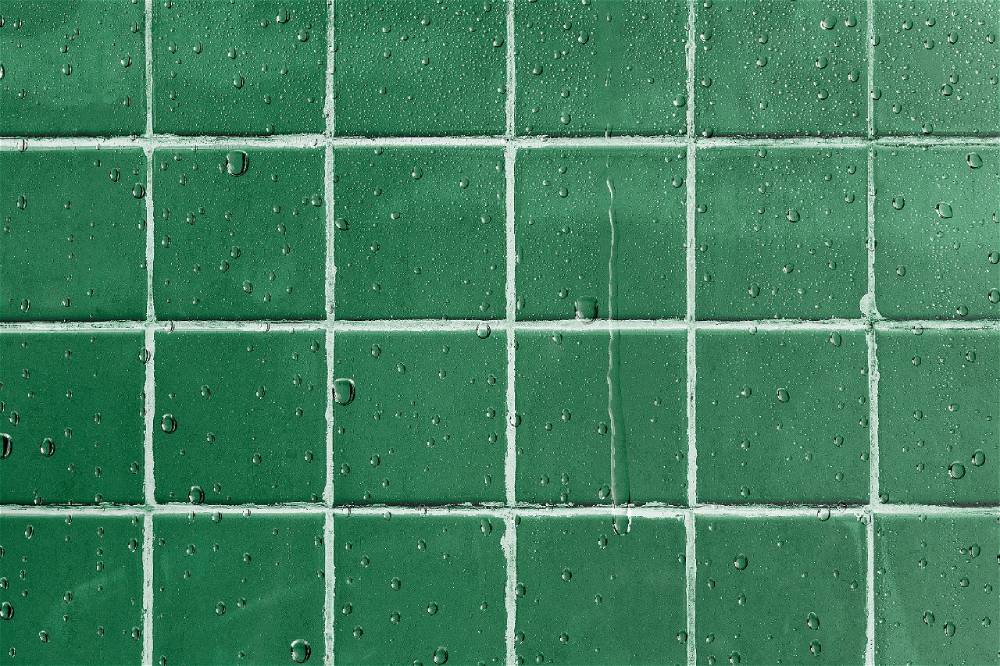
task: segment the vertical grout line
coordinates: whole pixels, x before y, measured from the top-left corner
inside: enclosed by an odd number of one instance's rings
[[[334,549],[334,516],[331,508],[326,508],[324,522],[324,579],[325,585],[324,610],[324,658],[323,663],[328,666],[334,664],[334,634],[333,630],[335,574]]]
[[[694,666],[697,661],[695,612],[696,572],[695,518],[693,510],[697,505],[696,405],[695,398],[697,370],[696,361],[696,332],[695,328],[696,310],[696,173],[695,110],[696,12],[696,0],[688,0],[687,38],[685,49],[687,106],[686,111],[687,170],[686,177],[686,325],[686,400],[688,449],[687,454],[687,499],[688,509],[685,514],[685,559],[687,634],[687,664]]]
[[[143,355],[145,360],[144,397],[144,503],[148,509],[143,516],[142,568],[143,572],[143,618],[141,663],[145,666],[153,666],[153,546],[154,540],[152,511],[155,507],[155,484],[153,450],[153,434],[155,407],[155,309],[153,295],[153,266],[155,251],[153,192],[154,157],[153,148],[153,77],[152,33],[153,0],[144,0],[144,65],[146,110],[145,139],[143,146],[146,163],[146,182],[145,215],[146,224],[145,251],[147,300]]]
[[[328,0],[327,27],[327,60],[324,114],[326,119],[324,161],[324,198],[326,202],[325,219],[326,236],[325,291],[326,315],[326,415],[325,452],[326,480],[323,499],[326,507],[324,523],[324,569],[325,573],[324,622],[324,664],[330,665],[334,664],[334,631],[333,627],[335,603],[334,517],[333,511],[334,499],[334,399],[333,384],[335,376],[334,366],[336,337],[333,329],[335,316],[335,283],[336,277],[335,254],[335,195],[334,186],[335,158],[332,141],[335,131],[334,63],[335,59],[335,0]]]
[[[874,0],[866,0],[867,46],[867,81],[869,92],[867,98],[867,187],[867,288],[865,311],[868,321],[866,336],[868,363],[869,397],[869,462],[870,483],[869,500],[866,509],[866,635],[865,666],[874,666],[875,616],[875,548],[874,507],[879,506],[878,395],[878,385],[877,342],[873,323],[879,318],[875,296],[875,270],[874,266],[876,246],[875,228],[874,143],[874,52],[875,40],[874,17]]]
[[[869,92],[867,98],[867,138],[871,141],[874,137],[874,96],[875,92],[874,83],[874,47],[875,43],[874,16],[874,0],[866,0],[867,46],[866,50],[867,60],[867,84]]]
[[[505,241],[506,359],[507,363],[506,384],[506,450],[504,476],[506,505],[509,510],[516,505],[516,428],[517,422],[515,384],[516,337],[515,333],[516,297],[515,182],[516,148],[514,142],[516,131],[516,115],[515,4],[515,0],[506,0],[506,84],[504,158],[505,169]],[[506,624],[505,639],[507,666],[517,666],[515,638],[516,624],[517,519],[512,515],[505,518],[505,530],[502,545],[506,562],[507,576],[505,591]]]

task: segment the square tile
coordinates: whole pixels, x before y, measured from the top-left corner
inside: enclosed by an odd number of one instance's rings
[[[145,20],[143,4],[128,0],[95,0],[55,3],[48,0],[5,0],[3,8],[5,21],[0,22],[0,50],[3,54],[0,94],[0,136],[138,135],[146,129],[145,60]]]
[[[875,280],[876,302],[881,315],[891,319],[994,319],[1000,316],[1000,246],[997,233],[997,221],[1000,210],[1000,149],[976,146],[928,147],[911,146],[881,149],[876,152],[874,170],[876,192],[875,209]]]
[[[4,625],[0,637],[0,648],[6,662],[58,666],[69,664],[129,664],[137,666],[142,662],[143,592],[142,552],[143,522],[141,517],[75,514],[43,515],[0,514],[0,619]]]
[[[867,290],[867,155],[865,149],[767,148],[711,148],[698,152],[696,238],[696,314],[699,319],[752,320],[773,318],[804,319],[857,318],[861,313],[860,303]]]
[[[0,502],[20,504],[76,503],[139,503],[143,502],[145,353],[142,332],[82,332],[0,333],[0,429],[3,440]]]
[[[979,136],[1000,134],[1000,89],[997,84],[1000,67],[1000,45],[997,41],[997,17],[1000,13],[1000,2],[993,0],[908,0],[902,3],[879,0],[874,3],[875,46],[874,51],[874,123],[876,133],[882,135],[960,135]]]
[[[1000,620],[1000,598],[997,594],[998,578],[994,554],[1000,552],[1000,521],[997,517],[972,512],[964,515],[878,515],[875,524],[875,659],[877,664],[913,663],[928,664],[991,664],[1000,659],[1000,636],[995,626]]]
[[[883,501],[912,504],[1000,504],[1000,474],[997,470],[1000,450],[1000,331],[916,330],[880,331],[877,336],[877,354],[879,369],[879,488]]]
[[[279,514],[258,511],[238,513],[154,515],[153,582],[154,587],[153,628],[153,656],[155,663],[178,664],[205,663],[278,664],[293,663],[324,663],[324,612],[325,584],[324,518],[322,514]]]
[[[505,183],[503,150],[496,148],[462,148],[381,147],[335,150],[335,213],[336,313],[338,319],[455,318],[498,319],[505,317]]]
[[[818,662],[842,665],[865,663],[866,630],[866,528],[857,516],[821,514],[817,517],[794,516],[761,518],[729,517],[698,517],[696,528],[698,566],[696,604],[697,663],[805,664]]]
[[[522,320],[618,318],[625,319],[661,319],[686,315],[686,152],[676,148],[588,148],[568,149],[547,148],[518,151],[516,172],[517,316]]]
[[[611,517],[548,517],[535,516],[521,518],[517,530],[517,613],[515,645],[519,663],[612,664],[686,664],[687,618],[685,583],[685,530],[681,520],[634,518],[613,524]]]
[[[324,318],[326,243],[324,189],[324,156],[321,150],[282,149],[226,150],[192,150],[175,151],[159,150],[154,153],[155,223],[156,238],[153,287],[156,312],[158,319],[320,319]]]
[[[337,662],[353,664],[454,663],[502,664],[505,658],[505,601],[506,567],[502,544],[505,530],[502,519],[464,515],[428,516],[386,516],[339,515],[334,518],[336,582],[333,627]]]
[[[843,136],[865,136],[867,120],[867,24],[865,0],[811,0],[807,2],[768,3],[757,0],[716,0],[697,4],[695,117],[696,131],[703,136]]]
[[[335,499],[338,504],[428,504],[501,502],[505,499],[504,470],[506,451],[506,335],[501,332],[492,332],[484,325],[476,331],[371,332],[342,332],[335,335],[334,431]]]
[[[687,496],[686,331],[559,332],[534,330],[517,334],[516,396],[519,427],[517,431],[517,480],[516,497],[519,502],[572,504],[651,503],[686,504]]]
[[[714,503],[829,504],[863,504],[869,500],[869,400],[866,342],[864,332],[810,331],[700,331],[697,336],[697,398],[698,500]]]
[[[495,135],[505,131],[506,73],[506,3],[464,0],[448,3],[430,3],[423,0],[338,0],[335,14],[336,52],[334,82],[336,101],[336,131],[338,135],[371,136]]]
[[[189,135],[261,135],[321,132],[326,127],[324,114],[327,61],[327,3],[323,0],[256,0],[251,3],[218,2],[214,0],[172,0],[153,3],[153,114],[154,132]]]
[[[0,213],[0,321],[72,321],[138,319],[146,318],[146,267],[145,263],[146,227],[146,160],[141,150],[40,149],[24,152],[0,151],[0,181],[4,182]]]
[[[625,135],[683,135],[686,130],[686,58],[688,3],[683,0],[600,0],[584,3],[561,0],[541,4],[531,0],[515,0],[515,22],[517,101],[517,132],[524,134],[588,136]]]
[[[262,504],[299,501],[320,501],[325,484],[326,400],[326,361],[323,331],[276,332],[184,331],[155,334],[156,412],[153,434],[157,502],[232,503]]]

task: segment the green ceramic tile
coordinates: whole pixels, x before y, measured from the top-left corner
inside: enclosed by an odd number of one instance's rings
[[[320,132],[325,129],[324,104],[327,62],[327,3],[323,0],[265,0],[220,2],[216,0],[165,0],[153,3],[153,122],[156,133],[195,135],[260,135]]]
[[[883,501],[916,504],[1000,504],[1000,473],[997,468],[1000,457],[1000,426],[997,422],[1000,407],[1000,333],[993,331],[916,330],[879,332],[877,336],[877,355],[879,367],[879,435],[880,491]]]
[[[875,263],[876,302],[881,315],[893,319],[979,319],[1000,317],[1000,246],[997,223],[1000,210],[1000,150],[977,146],[929,147],[881,148],[876,154],[874,170],[876,192],[875,209],[875,232],[877,244]]]
[[[517,430],[517,498],[518,502],[571,504],[650,503],[685,504],[687,496],[686,331],[646,332],[642,331],[584,332],[525,331],[517,334],[516,397],[519,426]]]
[[[156,411],[153,438],[157,500],[161,502],[265,503],[320,500],[325,483],[326,367],[324,336],[320,331],[282,332],[194,332],[156,333]]]
[[[749,320],[773,318],[827,319],[836,317],[856,318],[861,314],[860,303],[867,290],[867,157],[865,149],[767,148],[719,148],[698,152],[696,315],[700,319]]]
[[[334,493],[337,504],[387,503],[392,504],[425,504],[502,502],[505,496],[504,465],[506,450],[506,336],[483,325],[476,331],[403,332],[345,332],[335,334],[334,426]]]
[[[156,312],[158,319],[320,319],[324,317],[326,240],[323,190],[324,158],[322,150],[266,149],[225,151],[224,150],[157,151],[154,155],[155,220],[156,242],[153,283]]]
[[[1000,522],[997,517],[972,513],[965,515],[877,516],[875,526],[875,660],[877,664],[1000,664],[1000,633],[996,629],[1000,618],[1000,597],[997,593],[998,579],[996,554],[1000,552]]]
[[[504,599],[507,571],[501,544],[505,530],[501,519],[473,516],[337,516],[334,521],[336,582],[333,625],[337,664],[504,664],[506,615]]]
[[[506,10],[504,1],[458,0],[446,3],[421,0],[338,0],[335,15],[336,49],[334,84],[335,88],[336,132],[341,135],[383,136],[472,135],[503,134],[505,127],[506,72]]]
[[[697,335],[697,399],[698,499],[715,503],[831,504],[836,503],[863,504],[869,500],[869,402],[866,341],[863,332],[811,331],[762,332],[702,331]]]
[[[683,317],[686,311],[686,155],[683,149],[586,148],[564,149],[545,148],[519,151],[516,172],[517,311],[519,319],[626,318],[654,319]]]
[[[804,2],[768,2],[764,0],[713,0],[697,3],[695,119],[696,130],[700,135],[839,136],[864,136],[867,122],[867,25],[865,0],[808,0]]]
[[[0,429],[4,442],[0,466],[0,502],[22,504],[75,503],[140,503],[143,499],[143,470],[145,357],[142,332],[7,333],[0,335]]]
[[[696,543],[698,561],[696,607],[697,664],[815,664],[860,665],[865,663],[866,629],[866,548],[865,525],[853,516],[835,516],[823,512],[817,517],[698,517]]]
[[[156,664],[249,664],[324,663],[324,604],[325,590],[323,515],[269,514],[263,511],[243,514],[227,513],[154,516],[153,581],[154,590],[153,623],[153,656]]]
[[[685,0],[598,0],[591,2],[515,0],[515,24],[517,95],[517,132],[525,134],[562,135],[679,135],[686,131],[686,55],[688,8]]]
[[[684,527],[680,520],[633,518],[619,534],[609,517],[528,517],[520,519],[517,531],[517,608],[515,642],[519,664],[686,664],[685,542]]]
[[[499,319],[505,317],[505,184],[503,152],[498,148],[381,148],[373,149],[347,149],[335,151],[335,210],[336,314],[339,319],[444,318]]]
[[[997,84],[1000,67],[1000,44],[997,39],[1000,4],[997,0],[874,0],[875,49],[874,54],[874,121],[876,133],[883,135],[910,135],[919,134],[984,136],[1000,134],[1000,89]]]
[[[5,663],[62,666],[70,664],[140,665],[143,645],[143,581],[141,551],[143,532],[142,517],[64,514],[42,516],[0,515],[0,646]]]
[[[21,321],[146,319],[146,271],[145,260],[146,216],[146,162],[141,150],[39,150],[24,152],[0,151],[0,181],[4,182],[0,210],[0,320]]]
[[[55,4],[50,0],[4,0],[0,32],[0,136],[22,136],[135,135],[144,132],[146,125],[145,65],[145,20],[143,3],[136,0],[63,0]]]

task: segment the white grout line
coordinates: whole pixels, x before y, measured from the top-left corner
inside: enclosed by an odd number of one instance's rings
[[[143,517],[143,534],[142,557],[143,579],[143,626],[142,635],[143,639],[141,663],[145,666],[153,666],[153,608],[154,598],[153,567],[153,513],[146,513]]]
[[[326,243],[325,285],[326,319],[326,399],[325,466],[326,480],[323,499],[327,508],[324,520],[324,568],[325,574],[324,623],[324,664],[331,666],[334,662],[335,631],[333,626],[336,605],[335,592],[335,544],[333,504],[334,500],[334,408],[335,351],[336,337],[334,327],[336,296],[335,231],[336,195],[334,186],[335,162],[332,139],[335,134],[336,102],[334,83],[335,55],[335,23],[336,11],[335,0],[328,0],[327,25],[327,60],[325,108],[327,141],[324,158],[324,183]]]
[[[696,614],[697,572],[696,545],[696,518],[694,513],[690,511],[684,515],[685,537],[685,596],[687,613],[686,624],[687,639],[686,643],[687,655],[687,662],[690,666],[694,666],[697,662]]]
[[[874,24],[874,0],[867,0],[866,5],[866,16],[867,30],[866,39],[867,43],[866,47],[867,53],[867,85],[868,89],[867,102],[866,133],[869,139],[874,139],[874,95],[875,91],[874,84],[874,41],[875,37]]]
[[[514,142],[516,131],[516,110],[515,15],[515,0],[506,0],[506,80],[504,156],[505,166],[505,291],[506,357],[507,363],[506,386],[506,448],[504,474],[506,506],[511,507],[516,504],[516,431],[517,419],[515,385],[516,329],[516,281],[515,277],[517,252],[515,233],[515,171],[517,147]],[[516,624],[517,539],[514,517],[506,517],[502,544],[506,565],[505,607],[506,613],[505,642],[506,666],[518,666],[515,640]]]
[[[333,626],[335,609],[335,571],[334,548],[334,513],[327,509],[324,513],[324,578],[325,586],[324,611],[324,664],[333,664],[334,636]]]
[[[696,259],[696,159],[695,104],[696,90],[695,77],[697,0],[688,0],[687,34],[685,47],[687,104],[686,109],[686,158],[687,162],[686,185],[686,381],[687,451],[687,502],[689,509],[684,515],[685,531],[686,649],[687,665],[694,666],[697,662],[696,617],[695,608],[697,569],[695,519],[694,508],[697,502],[696,393],[696,286],[697,282]]]
[[[697,137],[687,138],[675,136],[554,137],[460,136],[408,137],[329,137],[322,133],[265,136],[183,136],[163,134],[147,136],[87,137],[0,137],[0,151],[23,151],[31,149],[74,148],[117,148],[149,146],[166,149],[283,148],[314,148],[328,146],[335,148],[424,146],[429,147],[503,147],[509,143],[520,149],[551,147],[581,148],[632,147],[686,147],[691,141],[702,148],[745,147],[861,148],[869,145],[884,146],[1000,146],[1000,137],[920,136],[881,137],[870,139],[863,137]]]
[[[875,261],[876,241],[875,228],[874,143],[869,143],[867,150],[867,178],[866,209],[867,231],[867,288],[865,309],[872,326],[866,333],[869,392],[869,467],[870,479],[869,500],[866,509],[866,633],[865,666],[874,666],[875,618],[874,574],[874,521],[873,506],[879,503],[877,430],[878,426],[878,372],[874,323],[879,317],[875,295]],[[874,139],[874,11],[873,0],[866,0],[867,46],[867,77],[868,93],[866,103],[866,131],[868,140]]]
[[[866,629],[865,662],[866,666],[874,666],[875,622],[875,592],[874,588],[875,578],[874,515],[869,512],[866,516]]]
[[[155,484],[153,450],[153,429],[155,421],[155,343],[153,327],[155,320],[155,306],[153,296],[153,269],[155,253],[155,242],[153,194],[154,165],[152,143],[154,134],[153,123],[153,81],[152,32],[153,0],[145,0],[144,11],[146,126],[143,148],[146,161],[146,194],[145,198],[146,230],[145,248],[147,297],[146,320],[144,327],[144,356],[145,360],[144,397],[144,502],[150,506],[155,506]],[[143,596],[142,665],[149,666],[153,665],[153,614],[154,594],[153,571],[153,515],[147,512],[143,517],[143,544],[142,548]]]

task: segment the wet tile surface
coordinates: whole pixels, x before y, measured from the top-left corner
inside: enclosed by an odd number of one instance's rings
[[[865,527],[855,516],[746,518],[738,517],[706,517],[697,519],[698,569],[696,607],[699,664],[724,663],[810,663],[817,661],[839,664],[864,664],[866,638],[865,601]]]
[[[1000,639],[995,626],[1000,619],[1000,601],[997,594],[998,579],[993,553],[1000,552],[1000,524],[995,516],[974,513],[962,516],[880,516],[876,518],[875,618],[876,624],[875,663],[976,664],[993,663],[1000,651]]]
[[[42,150],[25,153],[0,151],[0,179],[4,181],[0,212],[0,321],[107,320],[144,319],[146,314],[145,224],[146,162],[141,150]]]
[[[600,0],[584,3],[564,1],[541,3],[530,0],[515,0],[515,21],[517,96],[517,132],[525,134],[584,136],[627,135],[681,135],[685,132],[687,99],[685,58],[688,12],[687,2],[675,0]]]
[[[682,664],[686,662],[686,621],[684,577],[684,526],[679,520],[637,518],[628,520],[621,516],[615,522],[599,517],[525,517],[518,526],[516,645],[517,660],[529,663],[613,664],[632,663]]]
[[[504,159],[502,150],[475,148],[384,148],[335,150],[335,248],[337,317],[344,319],[444,318],[499,319],[505,314]]]
[[[506,372],[506,336],[501,332],[491,332],[485,324],[474,332],[343,332],[335,336],[334,427],[335,500],[341,504],[436,504],[501,502],[505,497],[504,485]]]
[[[0,644],[4,660],[10,663],[57,665],[72,663],[140,664],[143,646],[143,578],[142,563],[143,521],[141,517],[66,514],[40,516],[0,515],[0,598],[0,619],[3,623]]]
[[[686,154],[683,149],[544,149],[520,151],[516,168],[515,235],[517,246],[517,319],[659,319],[684,316],[686,305],[685,280],[685,199]]]
[[[323,131],[324,126],[327,14],[324,0],[264,0],[251,3],[222,3],[211,0],[174,0],[153,3],[153,122],[156,133],[195,135],[257,135],[288,134]]]
[[[325,431],[326,379],[325,346],[322,332],[197,332],[157,333],[155,359],[158,369],[153,450],[156,473],[156,497],[158,501],[219,504],[242,503],[265,504],[296,501],[320,501],[325,482]]]
[[[877,335],[880,380],[879,393],[880,492],[885,502],[917,504],[997,504],[1000,500],[997,465],[1000,460],[1000,440],[996,415],[1000,398],[1000,335],[995,331],[888,331]]]
[[[418,663],[503,663],[505,651],[504,641],[506,565],[501,547],[505,532],[504,522],[493,517],[461,516],[338,516],[335,520],[336,608],[333,623],[338,662],[355,664]]]
[[[999,0],[61,0],[0,0],[0,662],[14,664],[506,664],[999,664],[997,555],[1000,266]]]
[[[310,661],[322,663],[324,655],[324,628],[323,609],[326,572],[324,566],[324,523],[322,515],[269,514],[264,512],[247,515],[238,513],[154,516],[153,583],[155,592],[153,654],[158,663],[227,663],[272,664]]]
[[[145,60],[145,16],[142,4],[127,0],[75,0],[54,4],[46,0],[8,0],[3,7],[4,20],[0,25],[3,65],[0,88],[0,136],[137,135],[146,129]]]
[[[865,338],[862,333],[833,331],[757,332],[702,331],[697,338],[697,385],[698,499],[720,503],[831,504],[836,503],[865,504],[869,496],[869,397]]]
[[[516,369],[517,439],[517,499],[538,504],[683,503],[687,502],[686,334],[680,331],[662,332],[581,332],[535,331],[517,333]]]
[[[14,504],[81,503],[140,503],[143,499],[145,349],[141,332],[82,332],[30,333],[3,332],[0,337],[0,424],[3,434],[1,502]]]

